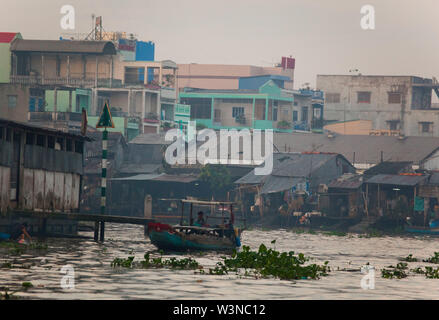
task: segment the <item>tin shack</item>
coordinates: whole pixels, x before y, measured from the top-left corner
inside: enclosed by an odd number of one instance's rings
[[[79,212],[81,187],[83,171],[83,156],[84,142],[91,140],[80,135],[18,122],[7,120],[0,118],[0,213],[5,213],[9,211],[34,211],[73,212]],[[59,221],[57,227],[49,224],[47,231],[51,232],[50,228],[53,227],[54,231],[65,233]],[[67,234],[72,229],[70,224]]]

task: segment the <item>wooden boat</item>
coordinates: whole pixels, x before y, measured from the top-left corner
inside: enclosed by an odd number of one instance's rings
[[[190,204],[190,221],[189,225],[172,225],[164,223],[152,222],[148,224],[147,233],[152,243],[159,249],[170,251],[231,251],[240,246],[240,237],[242,230],[237,228],[232,227],[235,220],[232,207],[234,203],[228,202],[200,201],[195,200],[181,200],[182,208],[181,222],[183,221],[184,207],[185,202]],[[223,208],[223,224],[213,227],[205,226],[193,226],[192,210],[194,204],[208,206],[221,205]],[[230,217],[229,224],[225,224],[224,209],[224,205],[230,205]]]
[[[405,231],[411,233],[421,234],[428,235],[439,235],[439,227],[433,228],[428,227],[424,227],[410,226],[406,225],[405,227]]]
[[[169,251],[192,251],[203,250],[222,251],[230,251],[240,246],[239,239],[239,235],[236,236],[235,230],[228,230],[220,228],[214,228],[191,226],[172,226],[168,224],[156,223],[148,223],[148,234],[152,244],[153,244],[160,249]]]

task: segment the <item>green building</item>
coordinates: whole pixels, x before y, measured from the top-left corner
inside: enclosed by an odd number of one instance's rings
[[[271,79],[258,89],[218,90],[185,88],[179,95],[179,102],[190,106],[190,119],[209,128],[216,129],[241,129],[245,128],[262,129],[271,129],[282,132],[292,132],[293,108],[294,97],[286,90],[280,88]]]

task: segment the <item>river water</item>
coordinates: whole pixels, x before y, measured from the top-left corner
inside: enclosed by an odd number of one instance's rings
[[[30,250],[18,256],[11,255],[3,248],[0,252],[0,264],[13,261],[13,268],[0,268],[0,288],[7,287],[11,290],[20,290],[14,294],[20,298],[43,299],[439,299],[439,279],[427,279],[422,275],[411,275],[404,279],[385,279],[381,277],[380,268],[398,264],[400,258],[411,254],[421,260],[433,255],[434,251],[439,251],[438,243],[439,239],[432,237],[404,237],[388,236],[367,238],[349,234],[345,236],[303,233],[296,233],[285,230],[264,231],[260,230],[245,231],[242,236],[242,243],[256,249],[262,243],[279,251],[290,251],[301,252],[310,257],[318,264],[328,260],[332,271],[329,275],[318,280],[289,281],[274,279],[256,279],[239,277],[233,274],[223,276],[194,274],[194,271],[176,271],[165,269],[113,269],[110,262],[116,257],[125,258],[130,255],[135,255],[137,260],[142,260],[144,252],[156,249],[143,234],[143,227],[112,224],[106,224],[106,241],[102,244],[96,243],[91,239],[50,239],[46,240],[47,250]],[[360,284],[363,275],[359,269],[368,262],[375,267],[375,289],[363,290]],[[61,288],[61,278],[66,275],[60,272],[64,265],[74,266],[75,288],[69,290]],[[210,254],[192,256],[204,267],[213,267],[221,258],[222,254],[208,253]],[[411,262],[408,267],[413,268],[432,264],[423,262]],[[22,282],[31,282],[33,287],[27,290],[20,289]],[[91,232],[81,232],[81,235],[93,237]],[[271,244],[271,240],[276,240],[276,244]]]

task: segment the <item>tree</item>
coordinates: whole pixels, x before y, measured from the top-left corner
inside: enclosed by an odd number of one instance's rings
[[[230,189],[232,185],[231,176],[229,170],[223,165],[214,165],[208,164],[202,168],[199,177],[201,181],[206,182],[209,186],[213,193],[215,199],[222,193],[224,193]]]

